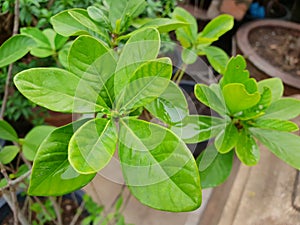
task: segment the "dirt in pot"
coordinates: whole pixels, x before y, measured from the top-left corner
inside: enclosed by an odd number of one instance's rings
[[[292,75],[296,76],[300,76],[300,32],[298,31],[280,27],[275,27],[270,27],[258,28],[250,32],[249,37],[249,42],[256,52],[259,55],[271,64],[277,68]]]

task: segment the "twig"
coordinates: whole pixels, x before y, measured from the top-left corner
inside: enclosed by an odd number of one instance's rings
[[[29,176],[31,172],[31,170],[27,171],[27,172],[16,179],[14,180],[10,180],[9,184],[8,184],[5,186],[1,188],[0,187],[0,191],[2,191],[9,188],[11,186],[15,186],[17,185]],[[1,171],[2,173],[4,172],[2,171]]]
[[[83,211],[84,211],[85,202],[83,201],[82,201],[78,209],[71,222],[70,225],[75,225]]]
[[[8,99],[10,82],[12,78],[12,75],[13,63],[9,65],[9,67],[8,72],[5,85],[4,97],[3,98],[2,105],[0,113],[0,119],[2,119],[4,118],[4,114]],[[18,32],[19,28],[19,13],[20,15],[19,6],[19,0],[15,0],[14,15],[13,36],[14,34],[15,36]]]
[[[42,201],[37,197],[36,196],[32,196],[35,202],[36,202],[40,205],[42,209],[45,214],[45,215],[49,216],[50,219],[52,217],[48,210],[47,209],[44,205]],[[56,221],[52,221],[57,225],[59,224],[56,222]]]
[[[54,208],[57,218],[58,225],[63,225],[62,220],[62,218],[60,208],[56,201],[57,200],[53,197],[49,197],[52,204]]]

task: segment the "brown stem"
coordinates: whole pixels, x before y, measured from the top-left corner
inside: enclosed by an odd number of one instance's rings
[[[84,211],[85,202],[83,201],[82,201],[78,209],[71,222],[70,225],[75,225],[83,211]]]
[[[52,204],[54,208],[57,218],[57,224],[59,225],[63,225],[62,220],[61,212],[60,207],[56,201],[57,200],[53,197],[49,197]]]
[[[7,103],[9,93],[9,89],[10,83],[12,76],[12,72],[13,64],[10,64],[9,67],[7,76],[5,86],[5,90],[0,113],[0,119],[2,119],[4,118],[4,114]],[[19,27],[19,16],[20,12],[19,9],[19,0],[15,0],[14,13],[14,20],[13,31],[13,35],[15,35],[18,33]]]
[[[38,197],[34,196],[33,197],[34,201],[38,203],[41,207],[42,209],[45,214],[46,215],[50,217],[48,218],[52,218],[51,214],[49,212],[46,207],[45,207],[43,203]],[[59,224],[56,222],[56,221],[52,221],[57,225]]]

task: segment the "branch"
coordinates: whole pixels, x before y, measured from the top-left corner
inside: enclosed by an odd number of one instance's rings
[[[9,67],[8,72],[5,85],[5,90],[2,105],[0,113],[0,119],[2,119],[4,118],[4,114],[8,99],[9,94],[9,90],[10,82],[12,78],[12,75],[13,63],[9,65]],[[13,35],[15,35],[18,33],[19,27],[19,13],[20,15],[19,6],[19,0],[15,0],[14,15],[14,22],[13,31]]]
[[[29,176],[31,172],[31,170],[27,171],[27,172],[16,179],[14,180],[10,180],[9,184],[8,184],[5,186],[1,188],[0,187],[0,191],[3,191],[7,189],[12,186],[16,186]],[[2,170],[1,172],[3,172]]]

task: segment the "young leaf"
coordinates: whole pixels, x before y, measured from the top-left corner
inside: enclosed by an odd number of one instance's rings
[[[70,48],[73,42],[71,41],[69,42],[67,42],[58,53],[58,57],[59,61],[62,65],[65,68],[69,68],[68,60],[68,56]]]
[[[155,18],[151,20],[143,25],[142,28],[147,27],[153,27],[157,29],[160,33],[167,33],[171,31],[175,30],[181,27],[188,25],[187,23],[178,20],[167,18]]]
[[[40,145],[43,141],[55,128],[56,127],[42,125],[44,126],[38,126],[34,127],[29,133],[28,132],[23,141],[23,143],[22,150],[24,155],[27,160],[33,161],[37,151]]]
[[[231,114],[234,114],[239,112],[250,108],[256,105],[259,101],[261,96],[260,96],[259,92],[256,92],[252,94],[249,94],[245,88],[246,87],[242,84],[238,83],[232,83],[225,85],[223,88],[223,93],[226,104]]]
[[[198,57],[198,56],[194,49],[185,48],[182,50],[181,57],[184,63],[188,65],[191,64],[195,63]]]
[[[185,97],[180,88],[173,82],[169,82],[168,86],[165,90],[160,96],[150,103],[145,106],[146,109],[153,115],[167,124],[172,125],[181,121],[188,115],[188,105]]]
[[[227,125],[226,128],[221,131],[216,138],[214,143],[216,148],[218,151],[219,152],[223,154],[228,152],[232,150],[235,147],[239,137],[239,133],[237,129],[233,123],[231,123]]]
[[[38,47],[43,47],[51,49],[51,46],[49,41],[47,37],[42,31],[35,27],[24,27],[20,29],[20,33],[27,36],[31,37],[36,43]]]
[[[225,85],[232,83],[239,83],[244,84],[249,78],[249,72],[250,71],[246,70],[246,60],[240,55],[235,56],[237,57],[232,57],[229,61],[226,67],[224,75],[221,81],[221,85],[222,89]]]
[[[197,84],[196,83],[194,93],[195,91],[195,95],[200,102],[207,106],[211,108],[215,111],[219,113],[221,115],[225,115],[227,111],[227,109],[224,100],[219,98],[217,94],[209,87],[204,84]]]
[[[286,132],[276,131],[272,130],[268,130],[257,128],[250,128],[251,133],[264,145],[279,158],[286,162],[286,163],[299,170],[300,168],[300,153],[299,149],[300,143],[300,137],[297,135]]]
[[[258,147],[254,139],[251,134],[250,134],[246,131],[243,129],[239,134],[238,142],[237,142],[235,150],[236,150],[236,153],[241,162],[248,166],[252,166],[257,164],[260,158],[260,152]]]
[[[83,25],[74,18],[69,14],[69,11],[81,12],[83,10],[81,9],[73,9],[71,10],[66,10],[59,13],[51,17],[50,21],[52,25],[54,30],[59,34],[63,36],[72,36],[84,34],[88,34],[90,33],[90,29]]]
[[[68,151],[68,155],[69,161],[72,166],[78,173],[85,174],[89,174],[97,172],[102,169],[108,164],[112,157],[114,153],[116,148],[117,138],[117,131],[115,126],[111,120],[104,119],[100,118],[96,118],[86,123],[77,130],[72,137],[70,141]]]
[[[177,39],[179,40],[182,46],[182,47],[187,48],[192,47],[195,42],[197,37],[198,27],[195,17],[194,17],[188,12],[182,8],[178,7],[177,6],[172,14],[172,18],[183,22],[188,24],[189,25],[179,28],[175,31]]]
[[[236,117],[237,118],[241,120],[247,120],[256,118],[264,114],[265,111],[269,106],[272,100],[272,94],[270,89],[266,87],[264,87],[264,90],[258,103],[254,106],[248,109],[242,111],[239,115],[235,115]]]
[[[105,101],[107,105],[111,107],[113,103],[114,99],[113,87],[109,85],[109,79],[113,84],[113,77],[116,67],[116,61],[110,50],[100,41],[90,36],[82,35],[75,40],[72,45],[70,49],[68,58],[69,66],[70,71],[78,77],[86,82],[93,88],[95,92],[100,93],[100,95]]]
[[[225,154],[219,154],[214,145],[210,145],[200,155],[197,159],[197,163],[199,167],[199,169],[201,180],[201,186],[203,189],[208,188],[215,187],[223,183],[229,176],[231,172],[233,161],[234,152],[232,151]],[[207,165],[207,162],[206,162],[208,155],[214,155],[209,164]],[[205,166],[202,165],[206,164]]]
[[[296,117],[300,114],[300,100],[293,98],[283,98],[273,102],[268,108],[265,112],[265,113],[262,117],[262,118],[267,119],[274,119],[287,120],[292,119]]]
[[[131,36],[122,50],[118,61],[116,70],[114,86],[115,93],[116,97],[122,90],[130,80],[134,73],[134,72],[141,64],[154,59],[157,57],[160,47],[160,38],[159,34],[157,30],[153,28],[145,28],[135,33]]]
[[[262,93],[264,89],[264,87],[266,87],[270,89],[272,93],[272,102],[273,102],[280,99],[281,98],[283,94],[284,88],[282,81],[280,78],[270,78],[258,82],[258,90]]]
[[[104,26],[110,30],[112,29],[111,26],[110,22],[108,18],[103,11],[99,8],[95,6],[89,6],[87,9],[88,14],[90,18]]]
[[[225,69],[228,61],[229,61],[229,57],[228,57],[227,53],[220,48],[213,46],[207,46],[209,47],[204,47],[202,50],[205,54],[208,60],[211,65],[218,73],[223,74],[225,73]]]
[[[133,195],[141,202],[146,205],[157,209],[176,212],[183,211],[189,211],[198,208],[201,203],[201,193],[200,180],[197,166],[193,157],[186,145],[175,135],[167,129],[161,126],[139,120],[128,118],[120,119],[119,155],[125,180]]]
[[[217,40],[220,37],[228,31],[232,29],[234,24],[234,19],[231,15],[225,14],[221,15],[220,15],[211,20],[204,28],[202,32],[200,33],[200,37],[213,38]]]
[[[75,112],[79,113],[88,112],[94,112],[101,111],[107,107],[103,99],[83,80],[68,71],[56,68],[35,68],[27,70],[18,73],[14,78],[14,82],[19,91],[26,97],[35,103],[54,111],[63,112]]]
[[[116,97],[116,108],[120,108],[124,110],[128,110],[139,107],[144,106],[152,101],[158,97],[167,87],[172,74],[172,66],[171,62],[169,58],[160,58],[162,59],[153,60],[143,64],[136,70],[130,81],[127,86],[124,87],[119,96]]]
[[[17,142],[19,141],[18,136],[16,132],[12,126],[7,122],[3,120],[0,120],[0,139],[2,139],[4,140]]]
[[[267,129],[280,131],[293,132],[299,130],[298,125],[290,121],[275,119],[268,119],[260,118],[256,120],[255,120],[252,126],[264,129]]]
[[[4,148],[0,150],[0,163],[4,164],[8,164],[9,163],[16,157],[20,150],[19,147],[18,147],[14,145],[8,145],[10,146],[5,146]]]
[[[0,47],[0,68],[8,65],[18,60],[28,53],[32,48],[36,46],[36,45],[35,41],[31,38],[25,35],[16,35],[11,37],[3,43]]]
[[[56,129],[47,137],[38,150],[32,169],[32,173],[28,193],[31,195],[43,196],[62,195],[71,192],[80,188],[87,184],[94,178],[95,174],[85,175],[78,174],[69,163],[68,158],[68,143],[75,131],[88,120],[80,120],[68,125]]]
[[[207,116],[197,115],[191,115],[183,119],[182,122],[175,125],[171,127],[171,130],[186,143],[196,143],[207,140],[210,138],[214,137],[223,130],[225,129],[226,125],[226,120],[220,118]]]

